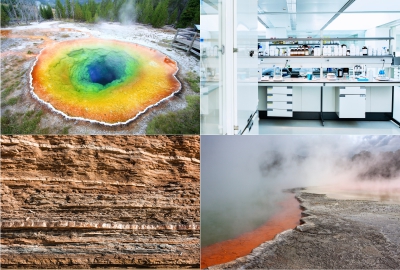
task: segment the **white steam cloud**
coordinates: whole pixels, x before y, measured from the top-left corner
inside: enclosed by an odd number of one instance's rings
[[[122,24],[128,25],[133,24],[136,22],[137,15],[136,8],[136,0],[127,0],[122,6],[119,11],[119,18]]]
[[[299,187],[324,186],[350,190],[381,191],[400,189],[400,164],[400,136],[287,136],[201,136],[201,187],[202,245],[205,246],[229,238],[259,226],[277,211],[277,202],[283,198],[282,190]]]

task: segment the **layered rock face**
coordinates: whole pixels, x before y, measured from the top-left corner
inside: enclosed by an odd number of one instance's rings
[[[1,167],[2,173],[1,196],[1,242],[2,246],[1,267],[6,268],[39,268],[150,267],[200,267],[200,136],[68,136],[1,136]]]

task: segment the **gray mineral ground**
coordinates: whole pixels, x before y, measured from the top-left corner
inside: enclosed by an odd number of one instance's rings
[[[249,255],[228,263],[210,267],[210,269],[266,269],[270,268],[275,269],[393,269],[400,269],[400,204],[361,200],[342,200],[329,198],[323,194],[315,194],[302,190],[297,190],[296,195],[303,209],[302,225],[298,225],[295,229],[286,231],[278,235],[274,240],[266,242],[256,249]]]

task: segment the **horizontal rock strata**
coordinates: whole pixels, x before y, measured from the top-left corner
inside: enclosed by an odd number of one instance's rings
[[[117,268],[138,267],[199,267],[200,259],[200,140],[199,136],[1,136],[1,164],[2,176],[1,190],[1,252],[1,268],[74,268],[113,267]]]

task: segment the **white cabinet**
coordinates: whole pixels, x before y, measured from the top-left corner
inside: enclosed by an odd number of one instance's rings
[[[323,89],[323,100],[322,104],[323,108],[323,112],[335,112],[335,87],[329,86],[325,86]]]
[[[365,118],[366,108],[366,87],[336,87],[336,112],[339,118]]]
[[[301,104],[301,111],[306,112],[319,112],[320,110],[320,104],[321,94],[320,87],[302,87],[301,96],[302,97]]]
[[[369,97],[371,101],[370,106],[370,112],[391,112],[392,110],[392,87],[390,86],[385,86],[383,87],[371,87],[371,91]]]
[[[286,87],[268,87],[267,92],[267,116],[284,117],[293,117],[293,89],[290,85]]]

